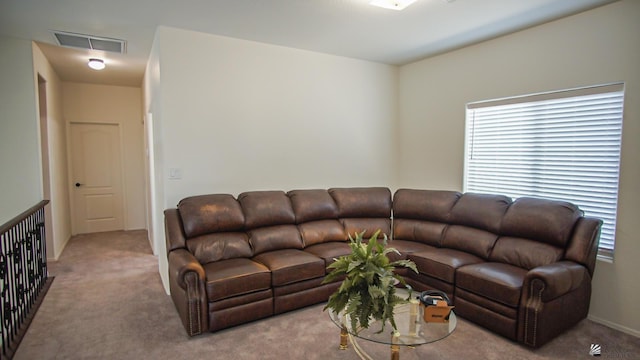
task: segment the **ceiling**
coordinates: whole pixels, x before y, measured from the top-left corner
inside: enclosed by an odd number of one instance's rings
[[[0,35],[35,40],[62,80],[67,81],[133,86],[140,86],[156,29],[162,25],[355,58],[396,65],[404,64],[583,11],[615,1],[607,0],[418,0],[402,12],[369,6],[369,0],[104,0],[0,0]],[[89,50],[79,50],[57,46],[50,30],[54,30],[127,40],[127,54],[120,54]],[[98,72],[90,69],[85,65],[89,57],[103,57],[108,69]]]

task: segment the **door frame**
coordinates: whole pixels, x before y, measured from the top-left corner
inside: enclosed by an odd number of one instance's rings
[[[36,75],[37,83],[38,108],[40,149],[42,178],[42,193],[43,199],[51,200],[51,183],[50,162],[51,160],[49,150],[49,118],[47,104],[48,99],[47,86],[47,81],[45,77],[38,72]],[[52,210],[52,205],[45,206],[45,226],[46,248],[51,252],[46,255],[56,260],[54,232],[54,228]]]
[[[124,151],[123,136],[123,127],[121,123],[117,122],[102,122],[80,121],[66,121],[66,131],[67,139],[66,143],[68,164],[67,168],[68,180],[68,186],[70,206],[71,224],[71,232],[73,236],[79,234],[78,229],[78,225],[76,216],[77,212],[75,204],[74,193],[75,187],[73,177],[72,144],[71,133],[71,128],[73,124],[82,125],[113,125],[117,126],[119,139],[118,144],[120,156],[120,169],[122,200],[123,231],[124,230],[128,229],[127,202],[127,195],[125,183]]]
[[[156,245],[157,238],[156,231],[158,227],[157,221],[158,217],[156,203],[157,205],[156,193],[155,162],[153,120],[153,113],[149,112],[144,116],[144,135],[145,139],[144,143],[145,149],[145,185],[146,202],[145,206],[146,214],[146,224],[149,242],[154,255],[158,256],[158,248]]]

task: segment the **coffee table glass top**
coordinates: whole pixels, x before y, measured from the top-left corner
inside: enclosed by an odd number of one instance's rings
[[[440,340],[448,336],[455,330],[457,322],[455,314],[451,311],[448,322],[443,323],[429,322],[425,322],[422,315],[421,305],[407,303],[396,306],[394,310],[397,332],[394,337],[393,328],[389,322],[386,323],[381,333],[382,323],[378,320],[371,322],[369,328],[355,331],[351,328],[350,320],[341,314],[337,314],[329,310],[331,320],[340,328],[344,328],[352,335],[362,339],[383,344],[396,345],[413,346],[425,344]],[[407,298],[407,292],[403,289],[398,289],[397,293],[400,297]],[[412,305],[414,310],[418,309],[416,316],[412,316]]]

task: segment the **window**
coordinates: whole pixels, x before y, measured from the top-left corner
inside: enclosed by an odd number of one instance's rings
[[[587,215],[604,220],[599,247],[599,256],[612,258],[614,249],[624,94],[624,83],[613,84],[472,103],[467,105],[466,122],[466,154],[464,190],[472,192],[500,193],[514,198],[528,196],[548,198],[569,201],[580,207]]]

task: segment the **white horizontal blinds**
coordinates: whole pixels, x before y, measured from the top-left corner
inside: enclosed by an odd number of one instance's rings
[[[614,243],[624,93],[623,84],[610,85],[469,104],[467,108],[467,157],[465,171],[465,191],[478,192],[501,193],[515,198],[523,196],[541,197],[569,201],[579,206],[586,214],[604,220],[599,247],[603,255],[612,254]]]

